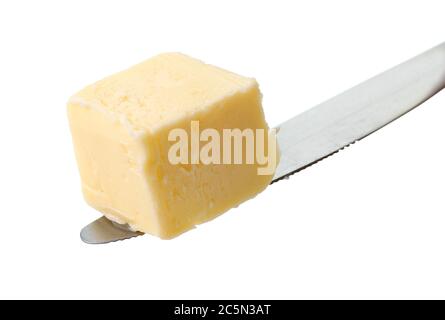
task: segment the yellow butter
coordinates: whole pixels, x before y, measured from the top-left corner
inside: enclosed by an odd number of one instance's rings
[[[178,53],[165,53],[157,56],[89,86],[74,95],[68,102],[68,114],[85,200],[92,206],[109,218],[120,223],[128,223],[133,229],[165,238],[171,238],[199,224],[211,219],[261,192],[271,181],[272,175],[258,175],[258,164],[172,164],[168,158],[168,152],[174,142],[168,140],[169,131],[176,128],[182,128],[190,134],[190,121],[199,121],[200,129],[213,128],[219,131],[229,128],[268,129],[261,106],[261,95],[255,80],[234,74]]]

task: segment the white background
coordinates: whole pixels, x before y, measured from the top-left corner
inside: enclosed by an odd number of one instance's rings
[[[444,150],[445,92],[441,93],[411,113],[359,143],[312,167],[270,187],[253,200],[171,241],[164,241],[148,236],[101,246],[86,245],[79,240],[80,228],[101,215],[83,202],[64,105],[71,94],[90,83],[163,51],[179,51],[238,73],[258,78],[264,97],[264,108],[269,124],[273,126],[334,95],[445,40],[445,3],[441,1],[191,1],[78,1],[0,1],[0,198],[0,298],[342,298],[445,298],[445,185]]]

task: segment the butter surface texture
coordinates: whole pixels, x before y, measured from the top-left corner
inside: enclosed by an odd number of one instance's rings
[[[246,78],[204,63],[179,53],[166,53],[154,57],[119,73],[115,74],[85,88],[73,96],[68,103],[68,114],[84,196],[87,202],[110,219],[120,223],[128,223],[133,229],[165,238],[171,238],[199,224],[211,219],[261,192],[271,181],[273,175],[257,175],[258,164],[171,164],[168,159],[168,151],[174,142],[168,141],[170,129],[182,128],[189,133],[191,120],[199,121],[200,129],[213,128],[219,131],[232,128],[268,129],[261,106],[261,95],[255,79]]]

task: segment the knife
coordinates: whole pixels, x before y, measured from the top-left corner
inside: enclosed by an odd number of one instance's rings
[[[356,142],[385,126],[421,104],[433,96],[445,87],[445,43],[443,43],[332,98],[283,123],[277,127],[277,139],[281,154],[280,161],[275,173],[272,183],[276,182],[306,168]],[[83,228],[80,234],[82,240],[87,243],[94,244],[101,244],[130,238],[144,234],[130,230],[128,226],[116,224],[105,217],[101,217]]]

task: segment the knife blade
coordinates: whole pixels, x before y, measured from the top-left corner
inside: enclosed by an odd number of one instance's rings
[[[368,80],[329,100],[281,124],[277,136],[278,144],[281,151],[281,159],[272,182],[274,182],[301,170],[317,162],[376,131],[405,114],[431,97],[445,87],[445,43],[444,43],[412,59]]]
[[[371,134],[405,114],[433,96],[445,87],[445,43],[443,43],[334,97],[281,124],[277,128],[277,139],[281,154],[281,158],[272,182],[276,182],[310,166]],[[111,222],[106,217],[102,217],[86,226],[81,231],[81,239],[87,243],[104,243],[131,238],[143,233],[131,231],[128,227]]]
[[[127,226],[129,225],[120,224],[111,221],[104,216],[96,220],[84,227],[81,231],[80,236],[83,242],[90,244],[103,244],[116,241],[123,240],[138,236],[144,234],[141,232],[133,231]]]

